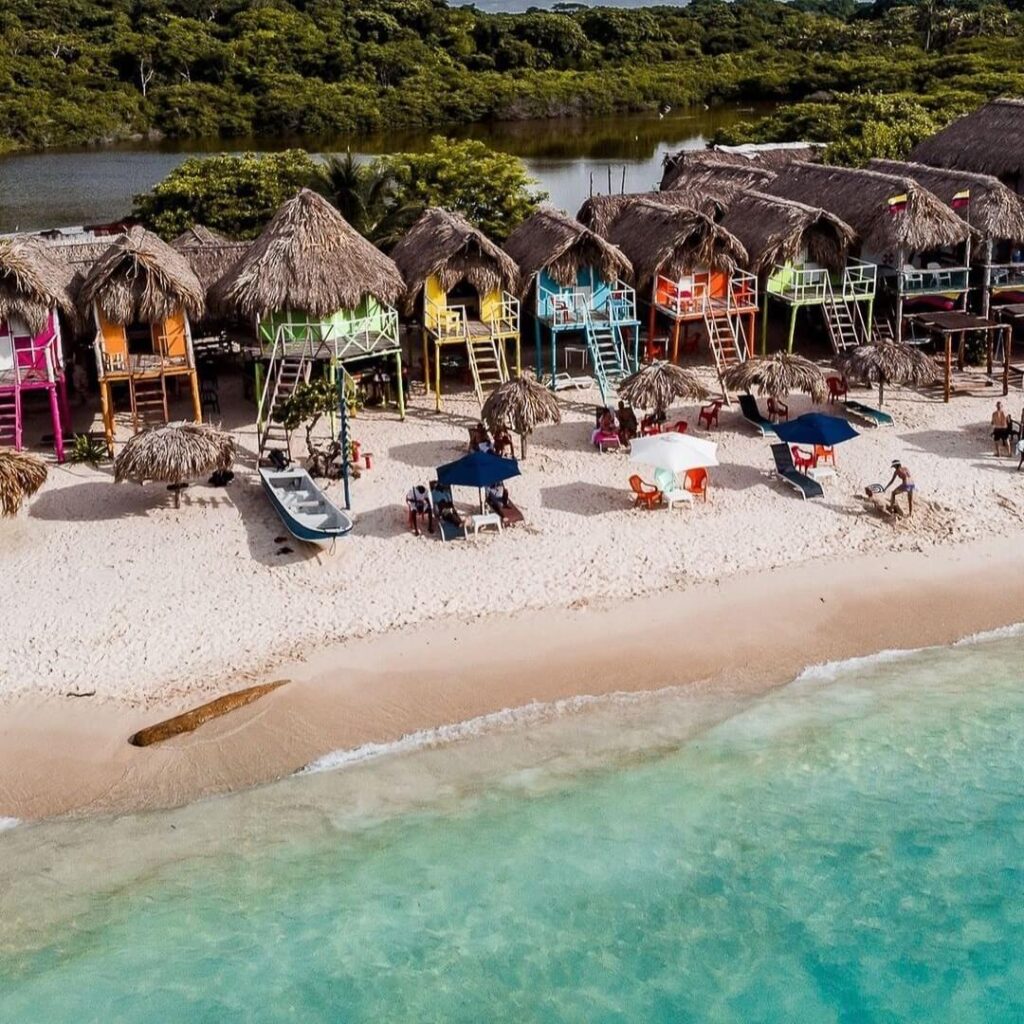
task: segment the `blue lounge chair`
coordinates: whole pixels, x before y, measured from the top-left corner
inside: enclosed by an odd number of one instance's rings
[[[451,488],[439,485],[437,481],[431,481],[430,486],[430,500],[433,507],[433,517],[443,542],[466,538],[466,527],[462,516],[457,511],[454,505]],[[454,522],[451,517],[446,518],[442,511],[448,507],[457,519],[458,523]]]
[[[776,471],[779,478],[797,490],[803,499],[824,497],[824,491],[820,484],[805,474],[796,470],[789,446],[783,443],[770,445],[776,465]]]
[[[845,408],[855,417],[873,426],[893,426],[893,418],[888,414],[859,402],[846,400]]]
[[[761,436],[776,435],[775,427],[772,422],[761,415],[755,398],[749,394],[741,394],[738,399],[742,416],[748,422],[757,429]]]

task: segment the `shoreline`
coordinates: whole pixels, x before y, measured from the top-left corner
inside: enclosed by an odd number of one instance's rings
[[[887,552],[811,561],[655,593],[643,598],[490,616],[476,621],[433,620],[415,627],[347,641],[315,652],[307,661],[275,666],[272,675],[292,682],[251,705],[155,747],[134,748],[126,741],[134,731],[195,705],[195,696],[147,708],[113,701],[19,697],[0,702],[0,816],[29,821],[61,815],[121,813],[174,806],[287,777],[325,755],[375,745],[523,707],[574,698],[694,686],[756,697],[792,680],[809,666],[901,649],[941,645],[1024,620],[1024,553],[1004,538],[917,551]]]

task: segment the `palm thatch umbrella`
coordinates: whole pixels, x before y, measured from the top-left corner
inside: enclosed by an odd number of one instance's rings
[[[546,387],[538,383],[532,374],[525,373],[502,384],[489,395],[483,406],[481,416],[493,433],[510,429],[521,437],[521,458],[526,458],[526,438],[541,423],[561,423],[560,407],[553,393]]]
[[[33,495],[42,485],[48,476],[45,464],[36,456],[8,449],[1,449],[0,454],[0,516],[12,516],[16,514],[24,500]]]
[[[129,232],[118,237],[92,266],[81,288],[80,302],[87,306],[97,303],[105,318],[115,324],[129,324],[135,321],[156,322],[177,314],[181,309],[197,321],[205,312],[205,291],[187,258],[155,235],[139,227],[133,227]]]
[[[756,388],[758,394],[778,399],[783,398],[792,391],[800,391],[808,393],[816,404],[824,401],[827,390],[825,377],[818,365],[803,356],[779,350],[767,356],[752,358],[728,368],[723,375],[723,383],[728,389],[751,392]]]
[[[868,384],[877,383],[879,387],[878,404],[883,405],[885,385],[890,384],[920,386],[929,384],[937,379],[938,371],[934,361],[916,348],[899,342],[884,340],[858,346],[836,361],[837,367],[847,379],[860,381]]]
[[[208,425],[185,422],[176,422],[162,426],[145,429],[130,439],[115,460],[115,481],[133,480],[141,484],[148,480],[167,483],[174,494],[176,509],[180,504],[180,491],[187,481],[214,471],[230,469],[235,455],[235,441],[231,436]]]
[[[697,401],[704,401],[710,393],[693,371],[666,361],[655,361],[641,367],[638,371],[622,380],[617,390],[620,399],[637,409],[652,409],[657,417],[662,417],[675,398]]]
[[[58,310],[74,320],[75,310],[70,291],[71,280],[75,271],[38,241],[26,236],[13,236],[0,239],[0,320],[15,317],[24,323],[35,333],[43,331],[51,310]]]

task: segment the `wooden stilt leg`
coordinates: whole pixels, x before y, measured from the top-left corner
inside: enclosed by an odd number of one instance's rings
[[[197,374],[194,369],[189,375],[189,381],[193,405],[194,415],[196,423],[202,423],[202,407]]]
[[[406,413],[402,367],[402,355],[400,350],[395,352],[396,377],[397,389],[397,400],[400,418],[404,421]]]

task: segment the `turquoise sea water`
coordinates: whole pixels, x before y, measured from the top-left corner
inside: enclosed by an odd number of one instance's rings
[[[814,671],[760,701],[683,692],[598,706],[454,744],[315,775],[175,811],[102,821],[52,823],[0,832],[0,1021],[10,1024],[301,1022],[744,1022],[995,1024],[1024,1021],[1024,734],[1023,637],[1009,637]]]

